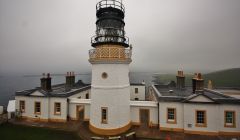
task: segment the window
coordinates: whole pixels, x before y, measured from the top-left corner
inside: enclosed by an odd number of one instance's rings
[[[167,123],[176,123],[176,109],[174,108],[167,108]]]
[[[35,102],[35,111],[34,109],[35,114],[41,114],[41,103],[39,102]]]
[[[108,112],[106,107],[102,107],[101,110],[102,116],[102,120],[101,118],[103,124],[104,122],[106,125],[107,121],[107,114]]]
[[[236,119],[235,115],[235,111],[225,111],[225,125],[223,126],[228,127],[236,127],[235,124],[235,117]]]
[[[135,93],[138,93],[138,88],[135,88]]]
[[[54,107],[54,114],[56,115],[60,115],[61,113],[61,103],[57,102],[55,102]]]
[[[105,79],[108,77],[107,73],[105,72],[102,73],[102,78]]]
[[[89,99],[89,93],[86,94],[86,99]]]
[[[79,96],[78,99],[81,99],[81,96]]]
[[[19,102],[20,106],[19,104],[20,108],[20,112],[23,113],[25,112],[25,101],[21,101]]]
[[[135,98],[135,100],[139,100],[139,98]]]
[[[206,111],[204,110],[196,110],[195,114],[196,122],[196,126],[199,127],[206,127],[207,126],[206,117]]]

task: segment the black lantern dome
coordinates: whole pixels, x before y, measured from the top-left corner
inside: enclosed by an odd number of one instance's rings
[[[124,6],[121,1],[115,0],[102,0],[96,4],[96,15],[97,19],[96,24],[96,35],[91,38],[91,43],[93,47],[96,47],[100,45],[110,44],[115,45],[120,45],[125,47],[129,47],[129,41],[128,37],[125,36],[124,26],[125,26],[124,18],[125,14],[125,10]]]

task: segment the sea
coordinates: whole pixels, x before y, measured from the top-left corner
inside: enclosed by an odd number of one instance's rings
[[[29,89],[32,89],[40,86],[40,78],[43,76],[38,75],[32,76],[28,75],[22,76],[1,76],[0,79],[0,106],[4,106],[4,108],[6,108],[9,100],[14,100],[15,92],[18,91]],[[133,83],[140,83],[143,81],[145,82],[147,86],[150,85],[151,85],[153,79],[152,77],[153,73],[147,73],[142,72],[138,73],[130,73],[130,82]],[[78,80],[82,80],[84,83],[88,84],[91,83],[91,74],[77,74],[75,80],[76,78],[76,83]],[[55,75],[50,77],[52,77],[52,83],[53,85],[58,84],[65,83],[65,75]]]

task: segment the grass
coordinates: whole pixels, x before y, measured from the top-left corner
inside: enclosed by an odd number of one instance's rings
[[[0,139],[3,140],[80,140],[76,133],[72,132],[68,132],[60,130],[56,130],[45,128],[40,128],[27,126],[8,124],[10,123],[8,123],[0,125]]]

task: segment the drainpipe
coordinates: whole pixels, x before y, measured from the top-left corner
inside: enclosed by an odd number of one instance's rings
[[[160,130],[160,122],[159,117],[160,119],[159,110],[159,106],[160,106],[158,101],[158,126]]]
[[[71,120],[70,119],[69,112],[69,106],[70,102],[69,104],[69,98],[67,98],[67,108],[66,106],[67,112],[66,110],[67,116],[67,121]]]

